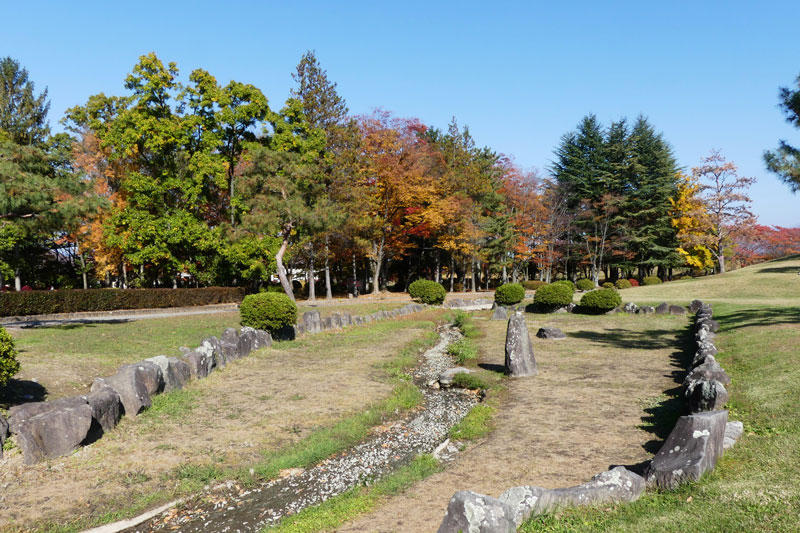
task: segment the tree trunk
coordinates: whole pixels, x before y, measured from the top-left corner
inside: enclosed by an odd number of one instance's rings
[[[325,241],[325,279],[326,295],[326,299],[332,299],[332,293],[330,273],[329,258],[329,239],[326,234]]]
[[[21,291],[22,286],[20,272],[19,266],[14,269],[14,277],[15,289],[17,292]]]
[[[309,268],[307,272],[308,294],[309,300],[313,301],[316,299],[315,294],[315,285],[314,266],[314,262],[313,249],[311,255],[309,262]]]
[[[504,284],[507,283],[508,278],[506,265],[504,264],[502,268],[502,279]]]
[[[721,251],[718,257],[719,267],[719,272],[720,274],[724,274],[726,272],[726,268],[724,252],[723,254]]]
[[[123,281],[122,288],[127,290],[128,286],[127,270],[125,262],[123,260],[122,265],[122,275]]]
[[[454,272],[455,270],[454,259],[451,253],[450,261],[449,276],[450,292],[452,293],[454,289]]]
[[[470,261],[470,268],[471,288],[471,292],[476,292],[476,283],[475,264],[475,260],[473,256]]]
[[[439,283],[441,282],[441,271],[440,256],[440,252],[437,248],[435,255],[435,280],[438,284]]]
[[[88,289],[88,281],[87,277],[86,268],[85,258],[83,253],[81,253],[79,257],[80,257],[83,288],[84,290]]]
[[[376,295],[380,293],[380,278],[384,249],[384,239],[382,236],[380,242],[372,244],[373,252],[372,266],[373,268],[373,284],[372,293]]]
[[[353,286],[353,296],[358,297],[359,295],[358,284],[356,264],[356,257],[355,253],[352,253],[352,264]]]
[[[291,282],[287,279],[286,270],[283,263],[283,257],[288,245],[288,236],[284,235],[281,246],[275,256],[277,268],[277,272],[280,282],[285,293],[292,301],[296,301]]]

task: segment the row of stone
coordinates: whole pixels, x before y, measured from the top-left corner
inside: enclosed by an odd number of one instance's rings
[[[662,303],[657,306],[639,306],[631,301],[608,312],[608,314],[622,313],[635,314],[658,314],[662,315],[666,314],[682,316],[687,314],[687,308],[677,305],[671,305],[665,302]],[[503,306],[494,304],[493,309],[492,320],[508,320],[509,314],[516,310],[521,310],[522,304],[515,306]],[[580,311],[580,306],[571,302],[569,305],[560,308],[555,311],[557,313],[571,313]]]
[[[713,469],[724,450],[733,445],[742,432],[741,422],[727,422],[727,410],[702,410],[680,418],[660,450],[646,468],[643,477],[620,466],[594,476],[588,483],[568,488],[548,489],[532,486],[517,487],[510,489],[497,498],[466,491],[456,492],[449,502],[446,514],[439,528],[439,533],[453,533],[461,531],[474,531],[484,533],[513,532],[530,516],[570,506],[630,502],[637,500],[648,486],[671,489],[686,481],[697,480],[706,472]],[[693,369],[686,378],[685,387],[687,399],[695,396],[688,388],[704,387],[701,382],[722,378],[723,371],[713,359],[716,349],[711,341],[719,325],[712,318],[711,307],[695,300],[688,309],[698,314],[694,329],[697,350],[693,359]],[[509,366],[508,348],[513,323],[516,315],[509,322],[506,347],[506,366]],[[694,409],[703,409],[715,405],[694,404]],[[514,329],[520,332],[520,325],[514,324]],[[624,312],[640,312],[638,308]],[[672,311],[668,305],[666,313]]]
[[[305,312],[298,323],[290,328],[288,336],[293,338],[306,333],[311,334],[318,333],[323,331],[340,329],[353,325],[361,325],[392,318],[397,318],[424,310],[426,306],[422,304],[413,303],[391,310],[383,310],[367,315],[362,316],[358,315],[354,316],[348,313],[335,313],[323,318],[317,310]]]

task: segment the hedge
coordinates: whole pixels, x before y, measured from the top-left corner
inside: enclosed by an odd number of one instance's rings
[[[269,292],[247,295],[240,304],[240,325],[268,331],[275,334],[284,328],[295,324],[297,317],[297,304],[284,294]]]
[[[522,281],[521,284],[525,289],[530,290],[535,290],[542,286],[546,285],[547,283],[543,281],[537,280],[530,280],[528,281]]]
[[[616,281],[615,285],[617,289],[627,289],[632,288],[632,286],[631,282],[627,279],[622,278]]]
[[[46,314],[154,308],[183,307],[225,303],[241,302],[245,292],[241,287],[209,287],[202,288],[172,289],[168,288],[148,289],[100,289],[8,292],[0,293],[0,316],[22,316]]]
[[[649,285],[654,285],[661,284],[662,280],[656,276],[647,276],[649,277],[645,277],[642,281],[642,285],[648,286]]]
[[[434,281],[422,279],[418,279],[409,285],[408,291],[411,298],[416,301],[431,305],[438,305],[443,303],[446,295],[446,290],[441,284]]]
[[[538,308],[544,310],[550,310],[568,305],[572,302],[574,292],[569,283],[556,282],[539,288],[534,295],[534,305]]]
[[[525,296],[525,290],[521,284],[517,283],[507,283],[498,287],[495,292],[495,303],[502,305],[513,305],[522,301]]]
[[[571,280],[565,279],[564,280],[560,280],[552,282],[552,284],[561,284],[570,287],[573,293],[575,293],[574,292],[576,288],[575,283],[574,284]]]
[[[17,355],[13,339],[4,328],[0,327],[0,386],[2,386],[19,371],[20,365],[16,357]]]
[[[585,278],[578,280],[575,285],[578,290],[585,291],[589,291],[594,289],[595,285],[593,280]]]
[[[585,293],[580,301],[580,306],[582,311],[593,313],[598,313],[607,312],[615,308],[621,304],[621,297],[615,289],[604,288]]]

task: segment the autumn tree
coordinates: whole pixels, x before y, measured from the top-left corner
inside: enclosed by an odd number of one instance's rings
[[[751,201],[748,195],[748,189],[755,182],[755,178],[740,176],[735,164],[726,160],[719,151],[712,150],[709,156],[703,159],[701,165],[692,169],[693,176],[700,182],[703,197],[709,218],[710,236],[707,246],[718,263],[720,273],[726,273],[726,250],[731,244],[736,235],[752,227],[755,223],[756,217],[750,210]]]
[[[800,191],[800,149],[784,140],[780,140],[778,149],[773,152],[769,151],[764,153],[764,159],[768,170],[778,175],[790,188],[794,192]],[[796,79],[797,89],[781,88],[779,93],[780,107],[784,112],[787,122],[796,127],[800,128],[800,76]]]
[[[679,173],[678,178],[676,197],[669,200],[673,208],[672,225],[677,231],[677,236],[680,246],[677,250],[692,269],[702,271],[714,267],[714,260],[708,247],[713,237],[711,223],[706,204],[700,196],[701,187],[695,176]]]

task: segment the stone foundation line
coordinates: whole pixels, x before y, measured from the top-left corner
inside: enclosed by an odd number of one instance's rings
[[[718,352],[713,340],[719,325],[712,317],[712,306],[695,299],[688,308],[696,317],[692,330],[695,343],[695,351],[683,384],[683,394],[689,414],[679,418],[672,431],[641,476],[620,466],[594,476],[589,482],[569,488],[548,489],[532,486],[513,487],[496,498],[469,491],[457,491],[450,500],[438,533],[476,532],[485,533],[514,532],[529,516],[547,513],[563,507],[636,501],[646,489],[674,489],[682,483],[697,481],[705,473],[712,470],[724,451],[733,446],[743,432],[742,422],[727,422],[728,411],[723,408],[729,397],[724,386],[730,383],[730,379],[714,357]],[[634,304],[626,304],[620,311],[631,313],[650,313],[661,307],[661,313],[686,314],[685,308],[680,307],[681,313],[666,304],[643,311]],[[509,321],[506,345],[506,365],[508,369],[509,336],[513,328],[519,337],[519,311]]]
[[[115,427],[123,415],[132,417],[151,406],[153,395],[181,388],[191,379],[203,379],[215,370],[260,348],[270,346],[273,340],[269,332],[246,327],[239,329],[227,328],[220,337],[208,337],[195,349],[181,348],[183,355],[179,358],[160,355],[120,367],[115,375],[94,379],[89,394],[41,402],[31,402],[12,407],[9,411],[7,420],[0,415],[0,458],[2,458],[2,445],[9,434],[14,434],[27,464],[70,454],[80,446],[90,444]],[[352,316],[348,313],[336,313],[321,320],[319,311],[306,312],[297,325],[287,327],[276,335],[281,339],[292,339],[297,336],[395,318],[424,310],[427,306],[420,304],[409,304],[389,311],[384,310],[363,316]],[[455,300],[445,306],[452,308],[484,308],[492,302],[487,299]]]

